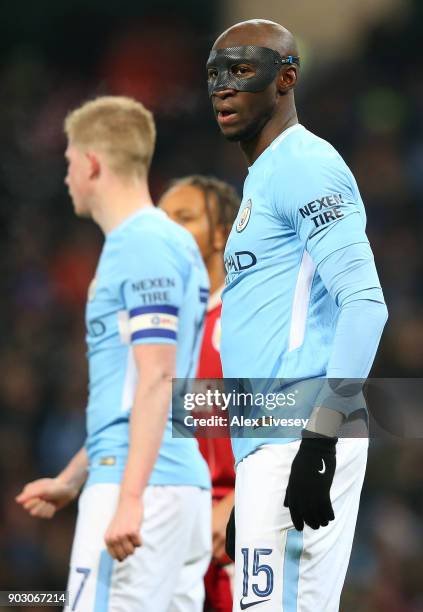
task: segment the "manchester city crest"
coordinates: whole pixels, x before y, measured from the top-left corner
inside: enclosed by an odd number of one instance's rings
[[[242,232],[246,227],[249,221],[251,215],[252,201],[250,198],[242,211],[237,224],[236,227],[236,231],[238,232]]]

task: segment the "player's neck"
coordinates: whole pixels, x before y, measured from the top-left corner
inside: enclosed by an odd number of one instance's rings
[[[223,259],[223,253],[220,251],[216,251],[207,258],[206,265],[209,278],[210,286],[210,293],[211,295],[221,287],[223,286],[225,278],[225,272],[222,261]]]
[[[250,167],[269,145],[283,132],[287,129],[298,123],[298,119],[296,111],[295,104],[291,104],[288,109],[287,112],[281,113],[271,118],[265,125],[256,137],[248,141],[241,142],[240,145]]]
[[[92,212],[92,216],[94,220],[100,227],[105,234],[109,233],[128,218],[140,210],[153,205],[147,184],[144,182],[139,182],[132,184],[123,186],[118,184],[111,184],[99,201]]]

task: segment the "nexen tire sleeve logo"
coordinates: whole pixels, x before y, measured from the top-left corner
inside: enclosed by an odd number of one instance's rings
[[[342,194],[334,194],[322,197],[312,201],[298,209],[302,219],[308,219],[314,223],[314,231],[310,234],[309,238],[312,238],[321,232],[325,230],[327,225],[336,222],[345,216],[344,209],[346,205],[342,196]]]

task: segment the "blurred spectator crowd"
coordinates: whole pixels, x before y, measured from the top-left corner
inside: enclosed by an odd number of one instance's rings
[[[110,30],[101,52],[91,59],[89,70],[68,67],[39,53],[35,47],[14,47],[0,64],[0,221],[0,327],[2,339],[0,351],[0,589],[64,589],[76,507],[63,511],[53,520],[45,523],[28,518],[13,501],[20,487],[30,479],[56,474],[83,443],[87,379],[84,338],[84,306],[87,287],[93,275],[103,239],[92,223],[75,219],[63,181],[65,176],[63,122],[66,112],[87,98],[106,93],[128,94],[140,99],[156,113],[158,140],[151,178],[153,196],[157,198],[170,179],[193,172],[213,174],[230,182],[241,192],[246,169],[236,145],[223,142],[212,117],[205,85],[204,64],[214,34],[181,19],[175,22],[157,15]],[[356,176],[367,209],[368,231],[391,316],[372,375],[383,377],[419,377],[423,360],[422,271],[423,163],[423,61],[418,42],[423,33],[421,9],[418,5],[409,21],[370,33],[359,56],[313,71],[313,57],[305,63],[297,99],[300,122],[338,147]],[[395,439],[390,442],[373,441],[354,549],[341,608],[342,612],[418,612],[423,610],[423,534],[423,445],[420,440]]]

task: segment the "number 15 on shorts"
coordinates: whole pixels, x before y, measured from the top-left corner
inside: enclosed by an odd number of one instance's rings
[[[274,549],[268,548],[241,548],[242,558],[242,573],[237,571],[237,594],[242,593],[239,603],[241,611],[269,600],[274,588],[274,571],[269,562]],[[240,582],[242,578],[242,589]]]

